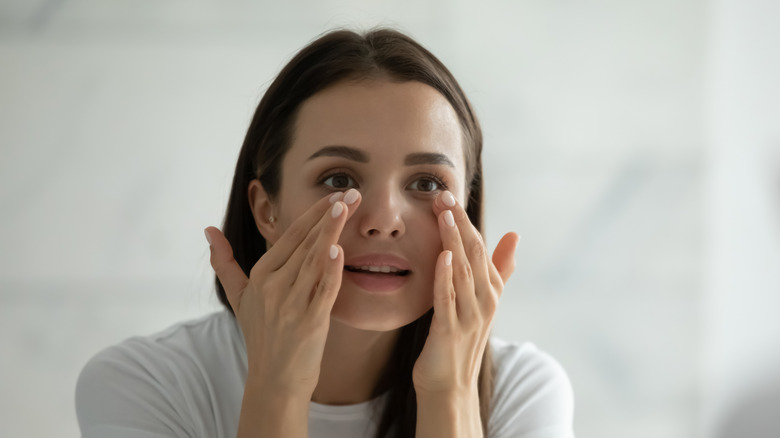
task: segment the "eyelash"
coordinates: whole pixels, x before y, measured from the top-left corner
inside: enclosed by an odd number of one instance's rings
[[[415,175],[416,179],[412,182],[417,182],[425,179],[433,181],[438,187],[438,189],[427,192],[422,191],[419,193],[431,193],[448,190],[448,186],[445,177],[435,172],[430,172],[422,174]],[[323,185],[330,189],[337,191],[346,190],[349,188],[337,188],[325,185],[325,181],[335,176],[346,176],[357,184],[357,179],[347,171],[341,169],[337,169],[326,173],[319,178],[316,185],[324,186]]]
[[[357,183],[357,178],[356,178],[348,172],[344,170],[340,169],[336,169],[326,173],[319,178],[316,185],[322,186],[329,179],[335,176],[345,176]],[[349,188],[339,188],[331,187],[326,185],[327,189],[332,189],[337,191],[342,190],[346,190]]]
[[[420,192],[423,193],[431,193],[443,191],[448,190],[448,186],[445,181],[445,177],[439,174],[432,172],[424,174],[416,175],[414,176],[418,177],[413,181],[416,182],[425,179],[431,180],[438,186],[438,190],[433,190],[429,192]]]

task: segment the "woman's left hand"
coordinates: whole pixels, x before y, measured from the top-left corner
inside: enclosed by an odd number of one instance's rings
[[[429,334],[423,349],[413,369],[413,381],[417,395],[476,395],[478,386],[478,378],[483,355],[500,295],[515,266],[514,253],[520,236],[511,232],[502,236],[490,260],[481,234],[471,223],[466,212],[449,192],[443,192],[434,201],[433,208],[438,220],[443,249],[437,260],[434,284],[434,312]]]

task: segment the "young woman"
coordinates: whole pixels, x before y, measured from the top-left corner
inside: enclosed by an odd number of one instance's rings
[[[480,127],[469,103],[453,76],[434,56],[410,38],[393,30],[381,29],[361,35],[346,30],[328,33],[301,50],[284,68],[262,98],[250,126],[239,157],[223,229],[206,228],[218,294],[226,310],[145,338],[133,338],[101,352],[86,365],[77,384],[77,413],[84,437],[503,437],[572,438],[573,393],[565,373],[554,360],[530,344],[509,344],[488,336],[502,290],[513,270],[517,234],[505,234],[490,257],[481,235],[483,194]]]

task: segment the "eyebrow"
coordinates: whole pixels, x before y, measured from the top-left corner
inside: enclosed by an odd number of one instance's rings
[[[346,146],[326,146],[316,152],[309,157],[307,161],[319,157],[323,157],[327,156],[332,157],[340,157],[362,163],[367,163],[369,160],[367,154],[357,149]]]
[[[408,166],[413,165],[421,165],[425,164],[440,165],[446,165],[452,168],[456,168],[451,160],[445,155],[440,153],[413,153],[406,156],[404,164]]]
[[[367,163],[369,159],[368,155],[364,152],[355,148],[347,146],[327,146],[322,148],[310,156],[306,161],[319,157],[339,157],[362,163]],[[404,162],[406,166],[430,164],[435,165],[446,165],[452,168],[456,168],[454,164],[446,155],[439,153],[429,153],[413,153],[406,156]]]

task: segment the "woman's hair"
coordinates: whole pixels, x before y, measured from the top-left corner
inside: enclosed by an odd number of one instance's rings
[[[262,97],[247,132],[238,160],[223,226],[223,233],[232,246],[235,259],[248,277],[252,267],[266,251],[266,242],[257,229],[248,200],[248,185],[257,177],[271,200],[278,195],[282,182],[282,161],[292,142],[298,112],[302,104],[313,95],[340,82],[382,79],[399,82],[416,81],[433,87],[447,99],[458,116],[463,136],[468,199],[466,210],[471,222],[482,232],[482,205],[483,191],[481,157],[482,135],[478,121],[465,95],[448,69],[431,53],[409,37],[393,29],[374,29],[362,35],[348,30],[333,31],[320,37],[301,50],[282,70]],[[377,437],[412,437],[415,433],[417,405],[411,372],[427,338],[433,312],[432,308],[424,316],[402,328],[394,352],[374,395],[389,387],[387,402],[381,416]],[[484,431],[487,426],[493,389],[493,369],[489,344],[483,356],[479,380],[480,412]],[[232,312],[223,287],[217,277],[216,286],[219,300]]]

